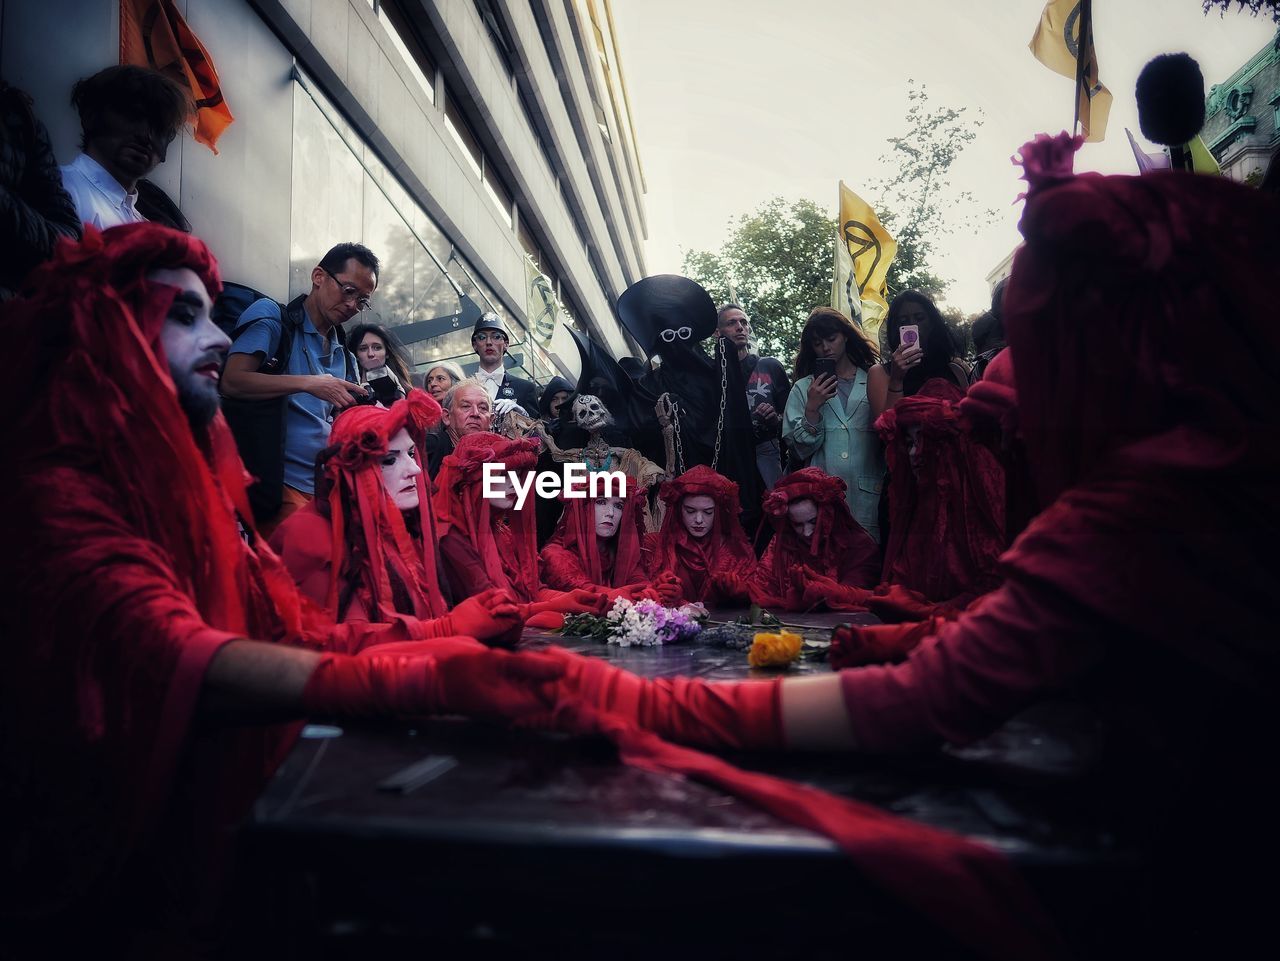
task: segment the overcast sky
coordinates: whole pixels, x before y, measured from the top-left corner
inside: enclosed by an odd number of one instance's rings
[[[1027,47],[1044,5],[1039,0],[613,0],[613,14],[647,185],[648,273],[679,272],[683,249],[719,249],[729,220],[774,196],[813,199],[834,215],[840,178],[874,204],[865,188],[883,169],[886,139],[903,133],[908,78],[926,86],[932,104],[983,112],[984,127],[954,168],[956,185],[973,191],[982,206],[997,209],[997,222],[975,233],[942,238],[934,266],[952,284],[946,301],[970,313],[987,306],[986,275],[1017,243],[1019,175],[1008,158],[1037,131],[1058,132],[1073,122],[1073,83],[1036,62]],[[1276,29],[1268,17],[1203,15],[1200,0],[1094,0],[1094,20],[1101,79],[1116,97],[1104,143],[1086,145],[1077,157],[1077,169],[1116,173],[1137,172],[1124,130],[1127,125],[1141,141],[1132,92],[1141,66],[1158,53],[1186,51],[1200,62],[1208,86],[1222,81],[1270,40]]]

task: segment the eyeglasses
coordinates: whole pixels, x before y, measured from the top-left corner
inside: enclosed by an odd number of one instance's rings
[[[675,341],[677,337],[681,340],[689,340],[692,335],[692,329],[687,326],[683,326],[677,329],[665,329],[660,332],[660,336],[663,341],[667,343],[671,343]]]
[[[352,284],[342,281],[328,269],[321,266],[322,270],[338,285],[344,301],[355,305],[358,311],[363,312],[371,307],[371,301],[369,297],[362,294],[360,290]]]

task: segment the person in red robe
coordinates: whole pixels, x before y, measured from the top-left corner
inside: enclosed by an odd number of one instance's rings
[[[1102,803],[1146,851],[1140,927],[1151,953],[1236,956],[1265,936],[1270,895],[1253,870],[1277,849],[1267,763],[1275,742],[1274,698],[1280,671],[1271,600],[1280,571],[1275,544],[1280,525],[1280,335],[1267,265],[1280,261],[1280,207],[1275,199],[1221,178],[1175,172],[1138,178],[1071,174],[1081,137],[1039,138],[1022,149],[1029,192],[1005,304],[1021,431],[1038,498],[1045,506],[1001,559],[1002,583],[955,619],[939,623],[901,663],[776,682],[776,697],[695,682],[634,682],[573,669],[565,681],[594,702],[668,738],[738,747],[843,748],[879,754],[973,741],[1045,695],[1072,689],[1091,700],[1108,726],[1109,753],[1096,777]],[[1220,362],[1206,363],[1202,337],[1213,330]]]
[[[845,482],[816,468],[805,468],[783,477],[763,502],[764,511],[775,527],[776,534],[761,558],[753,588],[753,598],[763,606],[784,610],[807,610],[848,595],[866,596],[879,580],[881,564],[879,547],[854,519],[845,500]]]
[[[624,496],[564,497],[564,510],[552,536],[541,551],[542,580],[548,588],[564,591],[582,589],[600,593],[610,600],[623,596],[630,601],[654,594],[649,588],[642,556],[644,508],[647,490],[631,482]]]
[[[970,424],[960,411],[961,393],[949,382],[935,378],[883,414],[875,424],[885,446],[889,475],[889,535],[885,548],[883,579],[885,584],[899,584],[937,602],[952,602],[961,605],[995,587],[1000,579],[995,565],[1008,544],[1005,529],[1005,472],[995,452],[974,438]]]
[[[710,606],[740,605],[749,601],[750,583],[756,574],[757,560],[739,520],[740,504],[737,483],[701,464],[662,485],[660,495],[667,507],[660,530],[645,536],[649,575],[656,583],[670,577],[679,584],[675,602],[700,602]]]
[[[29,294],[0,306],[0,324],[31,353],[6,379],[0,436],[11,473],[0,495],[6,534],[0,557],[0,634],[10,640],[0,681],[0,821],[9,883],[0,902],[0,955],[58,957],[88,954],[182,956],[213,924],[231,833],[309,714],[345,717],[463,713],[496,718],[549,708],[544,682],[563,670],[547,659],[487,650],[468,637],[432,652],[381,646],[424,636],[419,620],[401,616],[392,625],[338,625],[298,593],[276,556],[256,535],[245,491],[247,477],[219,409],[218,374],[230,342],[210,319],[211,299],[221,288],[215,261],[201,240],[144,222],[61,242],[53,258],[29,277]],[[492,613],[518,623],[514,603]]]
[[[516,510],[516,494],[507,473],[526,474],[534,469],[540,445],[533,439],[512,440],[493,433],[483,432],[461,437],[453,451],[442,461],[433,501],[442,562],[452,597],[467,598],[495,588],[510,592],[523,607],[530,626],[553,628],[563,624],[563,614],[577,612],[600,613],[606,600],[600,592],[582,589],[563,591],[546,588],[539,576],[533,505]],[[495,465],[499,472],[494,497],[484,497],[484,465]]]
[[[329,445],[318,459],[318,497],[273,530],[270,541],[303,594],[325,608],[336,621],[391,622],[404,613],[421,619],[427,637],[463,634],[482,639],[512,638],[512,626],[507,619],[494,620],[487,612],[500,600],[513,601],[496,588],[464,600],[451,613],[438,583],[436,533],[426,477],[420,458],[427,431],[441,420],[441,408],[427,393],[416,389],[389,408],[360,405],[342,412],[333,423]]]

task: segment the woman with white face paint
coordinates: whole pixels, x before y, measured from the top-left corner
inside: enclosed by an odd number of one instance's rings
[[[649,575],[666,602],[697,601],[710,605],[739,605],[749,602],[749,583],[756,572],[756,558],[739,521],[740,504],[737,484],[701,464],[663,485],[660,495],[667,506],[661,530],[646,536]]]
[[[431,621],[433,636],[462,634],[484,639],[508,635],[520,626],[513,598],[497,592],[465,602],[449,614],[437,571],[434,521],[419,452],[419,440],[441,416],[440,407],[424,391],[415,390],[388,409],[362,405],[344,412],[334,421],[330,446],[319,456],[316,501],[291,515],[272,535],[271,541],[303,592],[344,620],[391,621],[406,614]]]
[[[541,552],[541,566],[544,582],[550,587],[562,590],[584,589],[600,592],[611,600],[621,596],[630,599],[657,595],[647,589],[642,552],[644,490],[629,481],[627,495],[574,498],[564,497],[565,509],[553,535]]]

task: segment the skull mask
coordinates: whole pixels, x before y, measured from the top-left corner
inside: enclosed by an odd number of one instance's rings
[[[594,395],[584,394],[575,398],[572,409],[574,421],[581,428],[589,433],[595,433],[613,423],[613,418],[601,400]]]

